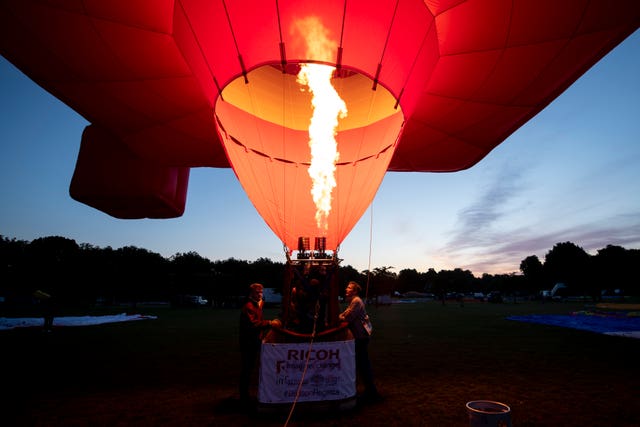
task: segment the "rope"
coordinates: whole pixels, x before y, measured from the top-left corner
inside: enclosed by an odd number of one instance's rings
[[[289,413],[284,425],[284,427],[288,426],[294,411],[296,405],[299,398],[304,379],[308,368],[311,352],[312,347],[316,333],[316,327],[319,314],[320,303],[317,299],[315,307],[314,320],[313,327],[311,335],[303,372],[297,389],[296,394]]]
[[[368,294],[371,275],[371,268],[372,246],[373,224],[373,200],[370,206],[370,216],[369,245],[368,263],[367,270],[367,278],[365,290],[365,301],[369,300],[368,299]]]

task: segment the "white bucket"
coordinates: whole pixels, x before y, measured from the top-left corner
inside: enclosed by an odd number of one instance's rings
[[[510,416],[511,412],[510,407],[502,403],[493,401],[483,400],[469,401],[466,406],[469,417],[470,427],[512,427]]]

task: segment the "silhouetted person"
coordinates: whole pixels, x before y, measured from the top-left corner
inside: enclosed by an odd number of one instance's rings
[[[365,401],[373,402],[381,399],[374,382],[372,369],[368,354],[368,347],[370,339],[369,333],[363,325],[363,321],[367,315],[364,303],[359,295],[361,291],[361,287],[356,282],[352,281],[348,283],[345,293],[346,298],[349,303],[348,307],[339,315],[339,319],[347,322],[355,340],[356,368],[365,388],[363,396]]]
[[[291,315],[287,326],[299,333],[310,334],[314,331],[320,332],[326,329],[326,293],[322,288],[320,280],[313,278],[306,283],[302,282],[298,283],[292,290],[291,295]]]
[[[241,362],[241,371],[239,389],[241,401],[246,404],[250,401],[249,387],[253,371],[259,356],[263,336],[270,327],[275,326],[279,327],[281,323],[278,319],[270,320],[263,319],[263,285],[258,283],[254,283],[249,286],[249,294],[247,300],[241,308],[239,335],[240,342]]]
[[[40,290],[36,290],[33,294],[39,301],[40,308],[43,319],[43,332],[50,332],[53,330],[54,310],[54,304],[53,297],[49,294],[45,292]]]

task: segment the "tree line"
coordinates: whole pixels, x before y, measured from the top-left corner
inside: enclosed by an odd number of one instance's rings
[[[213,305],[223,307],[235,307],[243,298],[250,283],[259,282],[270,288],[281,289],[285,275],[285,263],[263,258],[252,261],[233,259],[211,261],[195,252],[178,253],[168,258],[143,248],[128,246],[117,249],[100,247],[59,236],[48,236],[29,241],[11,239],[0,235],[0,297],[4,305],[29,304],[36,289],[48,293],[70,306],[94,305],[97,301],[107,305],[156,301],[167,301],[175,305],[187,304],[187,295],[202,295]],[[529,296],[538,294],[541,289],[551,289],[558,281],[565,284],[569,295],[589,295],[596,301],[603,293],[621,289],[625,295],[640,295],[640,287],[635,274],[635,266],[640,265],[640,250],[610,245],[591,255],[570,241],[555,244],[542,261],[535,255],[526,257],[520,264],[520,273],[474,276],[471,271],[461,269],[419,272],[415,269],[404,269],[395,274],[392,266],[379,267],[369,271],[359,271],[348,265],[340,265],[338,273],[341,292],[350,279],[359,282],[366,290],[368,297],[411,292],[428,292],[441,297],[451,293],[462,293],[499,291],[505,294]]]

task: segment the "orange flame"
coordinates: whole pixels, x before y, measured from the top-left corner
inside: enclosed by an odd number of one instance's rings
[[[311,151],[311,162],[308,172],[312,181],[311,193],[316,207],[316,213],[315,217],[318,228],[323,231],[328,230],[328,219],[331,209],[331,194],[336,185],[335,172],[339,154],[337,150],[336,131],[338,124],[338,119],[346,117],[347,113],[346,105],[332,85],[331,80],[335,67],[321,64],[307,63],[302,65],[296,80],[303,86],[307,86],[312,95],[313,114],[309,126],[309,144]],[[335,43],[328,38],[326,30],[317,18],[309,18],[298,22],[298,27],[307,42],[307,57],[328,61],[332,52],[335,52]]]

